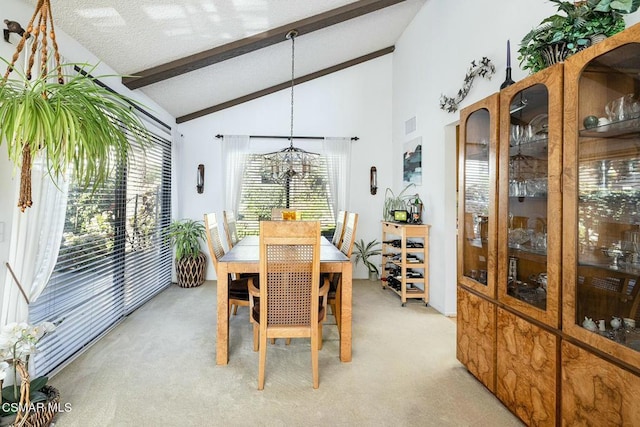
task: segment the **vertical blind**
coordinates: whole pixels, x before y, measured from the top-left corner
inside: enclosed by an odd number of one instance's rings
[[[30,322],[37,323],[44,321],[61,322],[55,332],[46,336],[39,344],[39,351],[33,359],[37,375],[45,375],[63,366],[127,315],[171,283],[172,250],[165,237],[171,210],[171,142],[162,136],[162,130],[149,124],[153,143],[143,149],[131,139],[133,147],[126,162],[121,162],[115,173],[96,191],[80,188],[72,182],[70,186],[64,233],[56,266],[47,286],[38,300],[30,305]]]
[[[314,162],[310,175],[303,179],[293,179],[286,183],[273,182],[266,171],[263,154],[250,154],[247,159],[246,166],[241,183],[240,200],[237,224],[239,235],[258,234],[259,228],[259,220],[271,220],[271,209],[276,208],[284,208],[301,211],[303,220],[315,220],[320,221],[323,234],[330,235],[335,227],[335,215],[330,202],[331,198],[326,159],[323,155]]]

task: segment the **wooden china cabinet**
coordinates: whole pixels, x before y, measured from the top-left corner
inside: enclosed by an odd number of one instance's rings
[[[640,80],[640,25],[636,25],[569,58],[565,63],[564,169],[563,178],[563,291],[562,328],[567,337],[562,343],[562,421],[568,425],[584,424],[599,425],[640,425],[640,254]],[[601,118],[597,123],[593,116]]]
[[[528,425],[640,425],[640,191],[640,23],[572,56],[564,62],[536,73],[461,111],[460,119],[458,267],[458,359],[512,411]]]
[[[559,358],[561,231],[562,114],[563,106],[563,64],[556,64],[518,82],[500,92],[500,130],[497,249],[497,288],[499,305],[497,309],[497,370],[496,396],[528,425],[554,425],[556,421],[556,409],[559,381]]]
[[[495,94],[462,110],[460,118],[459,182],[460,186],[458,248],[457,336],[457,357],[475,377],[479,379],[490,391],[495,392],[496,322],[496,213],[496,183],[497,171],[496,162],[499,116],[499,96]]]
[[[561,63],[529,77],[482,101],[464,109],[461,113],[460,187],[458,249],[458,359],[512,411],[528,424],[554,425],[557,417],[556,409],[559,383],[559,363],[561,216],[562,127],[563,68]]]

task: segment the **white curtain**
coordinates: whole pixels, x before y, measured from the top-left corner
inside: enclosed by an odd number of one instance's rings
[[[237,214],[239,209],[241,180],[246,166],[246,160],[249,150],[250,138],[246,135],[224,135],[222,143],[222,170],[223,176],[227,181],[225,186],[224,201],[224,205],[226,209],[231,209]]]
[[[347,205],[349,198],[350,180],[351,142],[350,138],[324,138],[322,152],[322,154],[326,156],[329,181],[332,197],[331,202],[334,214],[341,210],[349,210]]]
[[[20,283],[30,302],[37,300],[47,284],[57,261],[64,225],[68,192],[68,179],[54,181],[45,168],[43,159],[39,155],[32,168],[32,194],[33,206],[21,213],[16,206],[13,220],[8,262]],[[28,321],[28,305],[8,269],[3,288],[3,300],[0,324],[4,325],[11,322]],[[16,182],[16,196],[20,185],[19,178]]]

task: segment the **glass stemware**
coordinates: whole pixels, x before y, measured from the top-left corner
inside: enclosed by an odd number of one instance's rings
[[[518,146],[521,144],[525,134],[525,129],[524,127],[520,125],[512,124],[511,127],[511,146]]]

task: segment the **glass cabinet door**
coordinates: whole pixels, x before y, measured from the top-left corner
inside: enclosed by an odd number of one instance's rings
[[[498,122],[498,93],[461,110],[461,124],[459,158],[459,197],[458,270],[459,283],[474,289],[491,298],[495,298],[495,237],[496,149]]]
[[[501,122],[500,127],[500,156],[498,250],[498,298],[511,307],[555,328],[559,326],[559,298],[560,214],[561,202],[560,193],[562,117],[562,63],[527,78],[503,90],[500,95]]]
[[[640,367],[640,178],[640,31],[632,30],[606,41],[566,64],[567,91],[572,107],[567,109],[565,131],[567,145],[565,157],[565,263],[565,308],[563,326],[568,333],[600,349]]]

